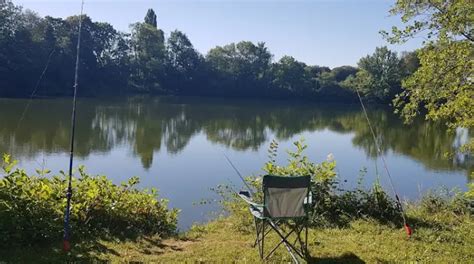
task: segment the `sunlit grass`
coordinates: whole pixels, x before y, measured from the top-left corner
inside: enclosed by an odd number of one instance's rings
[[[358,220],[351,222],[349,226],[342,228],[318,228],[310,230],[309,236],[310,262],[337,263],[357,263],[412,262],[435,263],[471,263],[474,258],[474,218],[468,214],[455,214],[449,211],[431,213],[419,208],[409,208],[408,214],[415,231],[411,238],[407,237],[403,228],[381,224],[373,220]],[[219,219],[206,225],[196,226],[186,233],[164,240],[157,237],[147,237],[132,241],[106,240],[83,242],[75,246],[70,254],[65,255],[60,249],[59,244],[48,247],[24,248],[0,252],[0,257],[9,262],[33,262],[96,261],[127,262],[190,263],[226,263],[230,261],[241,263],[255,263],[260,261],[257,249],[252,247],[254,240],[254,233],[239,231],[239,218],[228,217]],[[291,260],[283,247],[270,258],[270,262],[287,262]],[[274,235],[267,240],[268,247],[278,241]]]

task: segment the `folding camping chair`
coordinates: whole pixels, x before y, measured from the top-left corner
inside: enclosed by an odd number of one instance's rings
[[[307,246],[308,224],[308,206],[311,202],[310,186],[311,182],[311,176],[286,177],[267,175],[263,177],[263,204],[258,204],[251,200],[249,192],[239,192],[240,197],[248,203],[250,211],[254,217],[256,232],[256,240],[254,246],[258,246],[260,257],[264,260],[269,258],[280,245],[284,244],[295,263],[299,263],[297,256],[305,260],[309,256]],[[264,249],[265,243],[265,238],[273,229],[280,238],[280,242],[266,255]],[[296,238],[292,244],[289,240],[292,234]],[[300,236],[304,230],[304,239]]]

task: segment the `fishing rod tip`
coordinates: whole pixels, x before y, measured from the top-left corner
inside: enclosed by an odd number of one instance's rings
[[[410,238],[413,233],[413,230],[411,228],[408,224],[405,224],[404,227],[407,234],[409,238]]]

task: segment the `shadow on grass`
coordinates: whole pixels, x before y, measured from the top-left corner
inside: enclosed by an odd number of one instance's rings
[[[316,224],[311,227],[315,228],[328,227],[346,228],[350,228],[352,222],[358,220],[365,220],[374,221],[381,225],[397,228],[404,228],[404,222],[401,213],[395,217],[392,218],[388,218],[382,215],[378,216],[377,215],[365,216],[352,216],[345,219],[339,218],[331,219],[331,222],[327,225],[320,225]],[[428,219],[421,217],[410,216],[406,216],[406,222],[412,229],[423,228],[440,231],[449,231],[453,228],[447,223],[436,221],[432,219]]]
[[[113,255],[119,257],[124,253],[117,249],[112,248],[101,242],[108,239],[96,240],[72,241],[72,247],[69,253],[63,251],[61,242],[49,244],[26,246],[22,246],[18,245],[0,249],[0,264],[7,263],[108,263],[107,259],[99,256],[109,256]],[[153,254],[157,255],[161,254],[168,250],[175,251],[181,251],[185,249],[178,244],[164,243],[162,239],[155,238],[143,237],[139,239],[125,240],[117,240],[118,243],[130,241],[141,245],[136,250],[142,254],[149,255]]]
[[[361,264],[366,263],[358,257],[358,256],[353,253],[349,252],[351,253],[345,253],[338,257],[311,257],[308,259],[308,263],[325,263],[329,264],[342,263]]]
[[[8,248],[4,248],[0,250],[0,263],[68,263],[72,262],[79,263],[105,263],[96,255],[103,254],[110,254],[120,256],[120,253],[112,249],[97,241],[84,241],[77,244],[72,242],[72,249],[68,252],[63,251],[61,242],[48,244],[25,246],[12,246]]]
[[[138,250],[140,253],[148,255],[154,254],[155,255],[163,254],[166,251],[184,251],[184,246],[180,244],[183,242],[193,241],[195,240],[187,239],[180,239],[176,238],[176,240],[170,240],[175,242],[173,242],[173,243],[169,241],[165,242],[162,240],[154,239],[146,237],[145,237],[141,240],[142,244],[141,249]]]

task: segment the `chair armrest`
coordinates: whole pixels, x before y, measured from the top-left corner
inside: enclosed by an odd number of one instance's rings
[[[239,193],[239,197],[242,199],[251,206],[256,207],[260,207],[263,205],[254,202],[251,198],[249,193],[246,191],[240,191]]]

